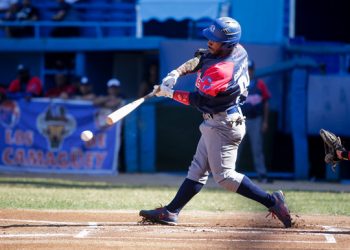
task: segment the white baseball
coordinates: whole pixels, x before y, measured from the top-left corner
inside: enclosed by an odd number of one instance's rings
[[[81,140],[85,141],[85,142],[90,140],[92,139],[94,135],[93,134],[90,130],[86,130],[82,132],[80,136],[81,138]]]

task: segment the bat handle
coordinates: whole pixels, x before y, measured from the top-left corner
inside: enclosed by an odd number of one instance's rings
[[[143,97],[146,99],[153,97],[157,94],[156,93],[160,91],[160,85],[155,85],[155,86],[152,92],[151,92],[145,96]]]

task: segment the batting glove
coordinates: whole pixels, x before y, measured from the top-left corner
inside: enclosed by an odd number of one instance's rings
[[[173,96],[174,90],[173,90],[170,88],[166,86],[162,85],[158,86],[160,85],[155,85],[154,87],[155,95],[158,97],[164,97],[173,98]]]
[[[173,88],[175,85],[179,76],[179,74],[177,70],[172,70],[164,79],[163,77],[162,83],[161,85],[171,88]]]

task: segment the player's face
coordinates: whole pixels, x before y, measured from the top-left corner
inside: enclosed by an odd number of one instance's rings
[[[216,42],[209,40],[207,46],[208,44],[208,48],[210,52],[210,53],[215,55],[220,54],[221,50],[222,43],[218,42]]]

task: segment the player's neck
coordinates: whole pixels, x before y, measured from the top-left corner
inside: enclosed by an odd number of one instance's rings
[[[219,57],[225,57],[231,54],[232,52],[232,50],[221,50],[214,56]]]

